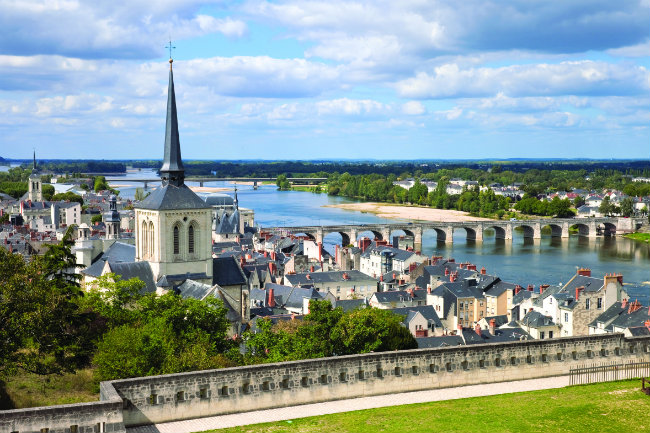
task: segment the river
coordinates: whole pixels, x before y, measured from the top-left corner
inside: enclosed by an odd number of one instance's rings
[[[429,255],[440,255],[446,258],[452,257],[459,261],[471,262],[506,281],[517,283],[522,285],[557,284],[565,283],[575,274],[578,267],[591,268],[593,277],[600,277],[607,273],[621,273],[632,295],[647,302],[650,297],[650,245],[618,237],[588,239],[576,235],[564,240],[545,235],[540,240],[524,239],[521,232],[514,231],[512,241],[498,240],[487,234],[481,243],[466,241],[464,230],[455,231],[453,244],[438,243],[434,231],[425,231],[423,238],[423,253]],[[346,198],[296,191],[278,191],[274,185],[260,185],[256,191],[249,185],[238,185],[238,194],[240,205],[254,210],[256,223],[261,226],[288,226],[387,223],[393,221],[371,214],[323,206],[327,205],[354,202]],[[130,177],[157,177],[156,173],[149,170],[131,172],[114,183],[127,184]],[[340,235],[332,234],[325,238],[325,248],[332,251],[335,243],[340,241]],[[133,197],[136,186],[118,188],[122,197]],[[233,185],[222,182],[210,182],[203,186],[226,187],[232,189]],[[188,182],[190,186],[199,184]]]

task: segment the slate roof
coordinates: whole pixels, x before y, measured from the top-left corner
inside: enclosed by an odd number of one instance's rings
[[[156,189],[142,201],[133,207],[141,209],[160,210],[198,209],[210,209],[209,205],[185,185],[177,186],[171,184],[167,184]]]
[[[555,324],[552,318],[544,315],[539,312],[535,311],[530,311],[521,319],[521,323],[529,327],[538,328],[544,326],[554,326]]]
[[[367,301],[365,297],[359,299],[339,300],[333,300],[333,308],[342,308],[343,312],[348,312],[353,310],[367,307]]]
[[[217,284],[221,287],[235,285],[246,285],[247,281],[245,276],[236,260],[232,257],[219,257],[217,258],[213,258],[213,284]]]
[[[393,291],[377,292],[372,295],[379,303],[384,304],[390,304],[399,305],[405,302],[416,302],[421,301],[426,302],[427,290],[413,290],[413,298],[410,293],[406,291]]]
[[[157,287],[166,288],[170,289],[181,284],[185,281],[189,279],[194,280],[204,280],[208,278],[207,273],[187,273],[183,274],[167,274],[160,277],[156,284]]]
[[[454,346],[465,345],[463,338],[456,335],[454,336],[423,337],[415,338],[419,349],[428,348],[445,347]]]
[[[107,261],[111,271],[116,275],[120,275],[122,280],[127,280],[133,278],[138,278],[145,283],[145,287],[141,292],[142,294],[149,293],[156,293],[156,286],[153,279],[151,268],[148,262],[115,262]]]
[[[182,298],[191,298],[199,300],[202,300],[216,291],[218,291],[218,286],[198,282],[193,280],[187,279],[180,286],[176,287],[176,290]]]
[[[575,289],[579,287],[584,287],[586,292],[597,292],[603,287],[604,283],[603,279],[596,278],[592,277],[588,277],[583,275],[575,275],[563,288],[564,291],[568,291],[570,293],[575,293]]]
[[[100,277],[105,263],[107,261],[113,263],[122,263],[135,262],[135,246],[119,242],[114,242],[106,251],[99,255],[91,265],[80,272],[93,277]]]
[[[490,321],[493,319],[495,320],[497,328],[502,326],[508,324],[508,320],[507,315],[499,315],[495,316],[487,316],[483,318],[489,326]]]
[[[485,295],[497,297],[501,295],[505,292],[509,290],[514,293],[516,286],[516,284],[511,283],[498,280],[498,277],[495,282],[485,291]],[[476,286],[480,289],[482,287]]]
[[[644,326],[637,326],[635,327],[630,327],[628,328],[628,332],[633,336],[650,336],[650,330],[648,327]]]
[[[429,323],[429,328],[435,327],[436,328],[443,328],[443,325],[438,316],[433,306],[429,305],[429,306],[424,305],[422,306],[416,306],[395,308],[391,310],[394,314],[405,315],[411,312],[419,312]]]
[[[520,328],[504,328],[496,329],[493,336],[488,330],[481,330],[481,335],[479,336],[474,329],[467,328],[463,328],[462,335],[466,345],[493,343],[511,342],[515,341],[530,340],[534,339],[527,332]]]
[[[286,307],[287,308],[302,309],[304,299],[314,299],[318,300],[323,299],[327,295],[312,288],[306,288],[280,285],[280,284],[269,283],[265,285],[265,289],[251,289],[250,294],[251,301],[257,301],[262,305],[267,304],[268,290],[273,289],[276,306],[280,308]]]
[[[378,281],[374,278],[357,270],[349,270],[347,271],[310,272],[306,273],[290,274],[285,274],[285,279],[292,285],[299,285],[301,286],[317,284],[341,282],[354,282],[366,284],[373,284]],[[348,274],[348,279],[343,279],[343,274]],[[307,278],[308,274],[310,278]]]

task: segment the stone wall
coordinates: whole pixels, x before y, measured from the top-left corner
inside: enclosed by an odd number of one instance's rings
[[[120,380],[101,383],[101,402],[6,411],[0,413],[0,432],[38,432],[47,427],[50,432],[70,432],[70,426],[77,425],[79,432],[103,431],[110,432],[124,432],[124,427],[286,406],[367,396],[486,383],[566,375],[571,368],[586,364],[619,363],[634,361],[650,361],[650,337],[624,338],[622,334],[601,335],[478,345],[377,353],[269,364]]]
[[[101,383],[100,388],[100,401],[96,402],[52,406],[0,411],[0,432],[40,433],[44,431],[51,433],[69,433],[73,432],[84,433],[125,433],[126,431],[123,421],[123,401],[110,383]]]
[[[557,339],[378,353],[231,368],[181,374],[130,379],[112,382],[118,393],[125,399],[124,422],[127,426],[145,424],[341,399],[475,384],[564,375],[568,374],[570,368],[587,363],[646,361],[650,360],[650,337],[626,339],[620,333],[586,337],[568,337]]]

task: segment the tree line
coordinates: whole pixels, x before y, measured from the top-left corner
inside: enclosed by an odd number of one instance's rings
[[[408,330],[401,325],[401,317],[382,310],[355,311],[344,313],[340,308],[334,309],[328,301],[310,303],[310,312],[302,321],[273,325],[266,318],[258,321],[259,332],[233,338],[227,337],[230,323],[226,317],[227,311],[219,298],[209,298],[204,301],[183,298],[172,291],[162,296],[151,293],[143,293],[144,283],[138,279],[122,280],[111,274],[101,277],[84,291],[80,285],[74,256],[71,252],[72,238],[69,229],[60,244],[49,247],[45,254],[26,261],[22,256],[0,249],[0,379],[23,371],[43,375],[70,373],[89,366],[95,367],[97,381],[286,360],[411,348],[417,345]],[[243,354],[240,350],[242,343],[246,349]]]

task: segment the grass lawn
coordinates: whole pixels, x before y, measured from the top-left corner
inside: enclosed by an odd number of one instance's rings
[[[0,410],[13,409],[83,402],[99,401],[99,391],[91,369],[85,369],[72,374],[40,376],[35,374],[23,373],[0,382]]]
[[[436,432],[488,433],[559,432],[616,433],[650,431],[650,397],[640,392],[640,379],[520,393],[381,408],[226,429],[214,430],[220,433],[241,432],[251,433],[264,432],[325,432],[329,433],[340,432],[396,432],[421,433]]]
[[[647,243],[650,243],[650,233],[630,233],[623,236],[631,239]]]

